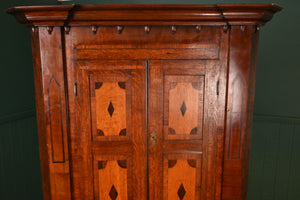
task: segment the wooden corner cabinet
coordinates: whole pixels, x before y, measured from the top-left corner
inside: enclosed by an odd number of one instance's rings
[[[20,22],[31,28],[40,152],[44,200],[247,200],[249,159],[259,28],[272,18],[273,14],[282,8],[274,4],[217,4],[215,5],[73,5],[16,7],[6,10]]]

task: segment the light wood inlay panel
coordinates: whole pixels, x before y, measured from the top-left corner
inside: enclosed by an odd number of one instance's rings
[[[164,134],[166,139],[183,139],[202,138],[202,128],[203,114],[204,92],[204,76],[172,75],[165,75],[164,97],[164,113],[165,117],[164,130]]]
[[[164,199],[169,200],[186,200],[184,199],[192,200],[196,200],[200,198],[201,170],[201,154],[190,155],[186,154],[181,154],[177,155],[173,154],[174,155],[167,155],[164,160]]]
[[[131,83],[130,74],[123,73],[117,77],[113,77],[113,73],[107,76],[99,75],[90,75],[90,88],[91,108],[92,118],[93,140],[122,140],[126,139],[130,136],[130,132],[131,100]]]
[[[129,171],[131,168],[131,158],[125,157],[123,156],[102,158],[96,156],[94,160],[94,194],[95,200],[126,200],[130,199],[129,192],[128,194],[128,189],[130,185],[129,180],[131,179]]]
[[[118,135],[122,129],[126,129],[126,93],[124,89],[120,88],[117,82],[105,82],[101,88],[95,90],[96,109],[97,123],[97,130],[99,129],[103,131],[105,136]]]

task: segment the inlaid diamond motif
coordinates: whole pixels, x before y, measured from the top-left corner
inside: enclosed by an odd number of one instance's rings
[[[114,185],[112,185],[112,187],[109,193],[109,195],[111,199],[112,200],[116,200],[116,199],[118,195],[118,193]]]
[[[183,100],[182,106],[181,104],[180,110],[182,114],[182,116],[184,116],[187,108],[186,109],[186,105],[184,101]]]
[[[186,192],[184,188],[183,184],[181,184],[177,192],[178,196],[179,196],[180,200],[183,200],[184,196],[185,196]]]
[[[111,101],[108,107],[108,111],[111,117],[112,117],[112,116],[114,112],[114,108],[112,103]]]

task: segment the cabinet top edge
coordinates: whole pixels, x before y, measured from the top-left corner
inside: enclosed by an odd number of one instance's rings
[[[263,25],[272,18],[274,14],[283,8],[273,3],[260,4],[246,3],[240,4],[124,4],[80,5],[59,5],[37,6],[25,6],[13,7],[6,10],[7,13],[14,15],[19,22],[28,26],[74,26],[103,25],[142,25],[164,25],[168,24],[173,25],[199,25],[203,24],[210,25],[218,25],[222,24],[229,25]]]

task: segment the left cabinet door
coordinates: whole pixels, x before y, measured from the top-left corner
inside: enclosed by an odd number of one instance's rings
[[[104,199],[121,200],[147,200],[147,154],[146,137],[147,133],[146,124],[146,61],[112,61],[86,60],[84,61],[76,61],[75,77],[77,86],[77,96],[75,97],[76,121],[76,131],[71,133],[71,165],[73,196],[74,200],[100,200]]]

